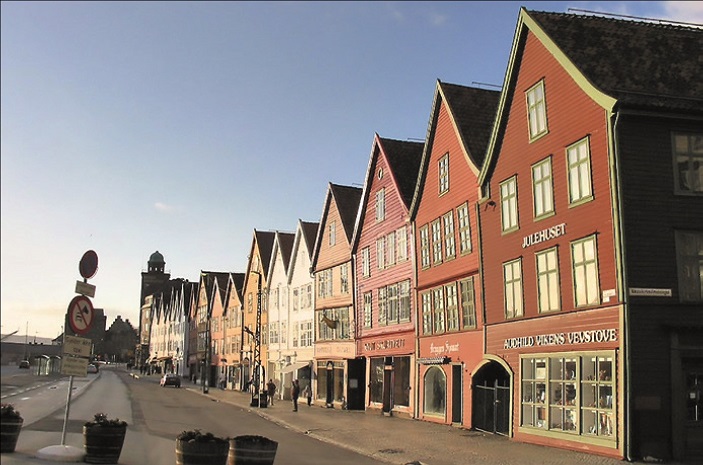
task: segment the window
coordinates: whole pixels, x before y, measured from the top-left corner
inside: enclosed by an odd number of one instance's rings
[[[455,331],[459,330],[459,314],[458,303],[457,288],[455,283],[445,286],[447,319],[447,331]]]
[[[298,288],[294,288],[292,294],[293,294],[292,301],[292,310],[294,311],[298,311],[299,307],[299,290]]]
[[[502,221],[502,232],[508,232],[518,229],[517,189],[517,178],[514,176],[500,184]]]
[[[443,247],[441,235],[441,227],[440,220],[438,219],[432,222],[432,237],[433,259],[433,264],[436,265],[440,264],[442,261],[442,249]]]
[[[678,193],[703,193],[703,134],[673,134],[673,144],[676,187],[675,191]]]
[[[370,250],[367,246],[366,248],[362,249],[362,275],[365,277],[369,277],[371,273],[370,272]]]
[[[406,407],[410,405],[410,382],[411,364],[410,357],[406,356],[397,356],[392,359],[393,365],[393,406],[404,406]]]
[[[313,325],[312,321],[308,320],[300,324],[302,333],[300,339],[300,347],[307,347],[312,346],[313,340]]]
[[[378,315],[378,321],[379,325],[387,325],[387,292],[385,287],[382,287],[377,290],[378,294],[378,308],[379,306]]]
[[[377,265],[380,270],[385,269],[385,237],[381,237],[376,240],[377,256]]]
[[[529,129],[529,135],[531,141],[547,133],[547,124],[546,107],[544,87],[544,82],[541,81],[528,90],[526,94]]]
[[[428,268],[430,265],[430,250],[429,229],[429,225],[423,225],[420,230],[421,252],[421,264],[422,268]]]
[[[558,263],[557,248],[553,248],[548,250],[536,253],[537,282],[538,286],[538,304],[540,312],[556,311],[560,309]]]
[[[391,233],[387,235],[386,239],[387,259],[387,266],[391,266],[395,265],[396,261],[396,236],[395,232],[391,232]]]
[[[439,161],[438,169],[439,177],[439,195],[446,193],[449,189],[449,155],[447,152]]]
[[[617,404],[613,375],[615,371],[613,354],[608,352],[587,354],[580,356],[532,356],[521,359],[521,426],[557,432],[565,432],[585,437],[605,439],[611,441],[616,439],[616,418],[613,406]]]
[[[503,264],[504,274],[505,311],[505,315],[508,319],[522,316],[523,312],[522,286],[521,265],[521,259],[519,259]]]
[[[470,219],[467,202],[457,208],[457,214],[459,226],[460,252],[462,254],[471,252],[472,248],[471,240]]]
[[[593,198],[591,179],[590,158],[589,139],[586,138],[567,148],[568,175],[569,191],[569,200],[570,204],[574,204],[588,201]]]
[[[300,326],[296,325],[294,327],[293,325],[293,330],[292,347],[297,347],[299,346],[300,334]]]
[[[553,191],[552,180],[551,158],[547,158],[532,167],[533,192],[534,204],[534,217],[537,218],[548,216],[554,213]]]
[[[464,329],[476,327],[476,314],[474,290],[474,282],[472,277],[459,282],[461,297],[462,321],[462,325]]]
[[[442,218],[444,229],[445,253],[446,258],[452,258],[456,256],[456,251],[454,229],[453,213],[451,210],[449,213],[445,214]]]
[[[368,292],[363,294],[363,324],[364,328],[372,328],[372,292]]]
[[[329,225],[329,245],[333,247],[336,243],[336,221],[331,221]]]
[[[376,193],[376,205],[375,203],[376,211],[376,221],[379,222],[383,221],[385,218],[385,189],[383,188]]]
[[[439,287],[432,291],[433,297],[433,303],[434,329],[434,333],[441,333],[445,332],[445,324],[444,303],[444,299],[443,288]]]
[[[399,293],[398,284],[394,284],[387,286],[387,324],[398,324],[399,306]]]
[[[423,413],[430,415],[444,415],[446,403],[446,377],[442,369],[433,365],[427,371],[424,376],[424,398]]]
[[[411,310],[410,289],[410,280],[406,280],[399,283],[399,322],[406,322],[410,321]]]
[[[422,307],[422,319],[423,334],[425,335],[432,334],[432,315],[431,294],[430,292],[426,292],[421,295]]]
[[[397,262],[405,261],[408,259],[407,240],[407,231],[404,226],[396,231],[396,243],[397,251],[396,258]]]
[[[376,357],[370,359],[369,388],[369,398],[370,402],[379,403],[379,404],[383,402],[383,390],[384,368],[384,357]]]
[[[599,304],[599,284],[596,241],[595,236],[590,237],[571,243],[575,303],[576,307],[579,307]]]
[[[287,338],[288,334],[287,327],[287,321],[281,321],[280,324],[280,343],[283,344],[287,344]]]
[[[349,294],[349,278],[348,267],[349,267],[348,263],[345,263],[340,266],[340,292],[343,294]]]
[[[703,300],[703,232],[685,231],[676,231],[675,234],[680,301],[685,301],[694,302]]]

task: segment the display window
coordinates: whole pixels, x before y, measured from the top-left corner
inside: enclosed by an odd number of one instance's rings
[[[601,438],[614,441],[616,437],[616,406],[614,377],[615,369],[615,352],[596,352],[576,355],[572,354],[525,356],[521,358],[521,426],[549,432],[560,432],[587,437]]]
[[[440,367],[432,366],[426,372],[424,378],[424,396],[423,413],[427,415],[444,416],[446,411],[446,388],[447,386],[445,373]]]

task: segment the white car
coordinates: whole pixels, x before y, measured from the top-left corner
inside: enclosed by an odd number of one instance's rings
[[[87,373],[92,374],[98,373],[99,370],[97,365],[93,364],[89,364],[87,367]]]

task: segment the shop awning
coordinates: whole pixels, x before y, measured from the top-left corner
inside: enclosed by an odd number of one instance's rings
[[[162,356],[164,357],[160,357],[159,356],[158,361],[162,361],[172,359],[172,356]]]
[[[446,364],[450,362],[450,357],[444,356],[439,356],[437,357],[432,357],[418,358],[417,360],[419,364],[426,365],[439,365]]]
[[[301,368],[309,365],[309,362],[297,362],[289,365],[283,368],[280,373],[283,374],[289,373]]]

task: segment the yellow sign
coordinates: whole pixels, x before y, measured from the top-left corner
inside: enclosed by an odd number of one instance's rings
[[[61,370],[61,374],[66,375],[76,376],[83,377],[87,377],[88,358],[65,356],[62,359]]]
[[[88,338],[77,337],[75,336],[65,335],[63,346],[63,354],[64,354],[82,357],[90,357],[92,344],[92,340]]]

